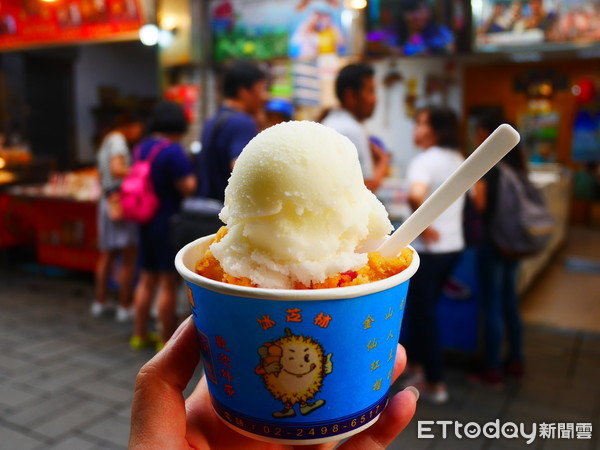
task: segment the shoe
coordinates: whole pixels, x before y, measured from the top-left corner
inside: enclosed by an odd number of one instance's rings
[[[130,338],[130,347],[136,351],[148,348],[155,347],[159,341],[159,337],[154,333],[149,333],[145,338],[135,335]]]
[[[430,404],[439,405],[446,403],[449,399],[449,393],[445,390],[443,391],[433,392],[425,390],[419,390],[419,401],[423,401]]]
[[[111,311],[112,311],[113,307],[111,304],[98,302],[99,301],[93,301],[93,302],[90,308],[90,313],[92,317],[97,318],[98,318]]]
[[[440,389],[433,389],[424,381],[421,382],[414,385],[414,386],[419,392],[419,401],[423,401],[430,404],[439,405],[446,403],[449,399],[449,394],[446,388]]]
[[[517,361],[511,361],[513,362],[508,362],[505,366],[505,374],[514,378],[519,379],[523,378],[524,374],[524,367],[522,363]]]
[[[116,313],[116,321],[120,323],[130,322],[132,320],[133,316],[133,312],[131,308],[125,308],[119,305],[117,308]]]
[[[494,389],[498,389],[502,388],[504,384],[503,379],[501,375],[497,370],[493,369],[489,369],[479,372],[475,372],[468,375],[468,380],[472,382],[476,382],[483,383]]]

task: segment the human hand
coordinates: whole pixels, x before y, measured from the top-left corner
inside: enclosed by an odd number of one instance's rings
[[[333,449],[339,442],[305,446],[273,445],[246,437],[233,431],[222,422],[211,407],[206,377],[202,379],[186,401],[182,394],[200,360],[200,346],[193,320],[189,317],[178,329],[167,343],[164,349],[143,366],[137,376],[132,406],[131,430],[129,442],[129,450],[188,449],[202,450],[217,449],[287,449],[320,450]],[[348,450],[355,449],[385,449],[408,424],[414,415],[417,397],[412,391],[406,390],[397,394],[391,399],[377,422],[364,431],[348,439],[340,448]],[[406,355],[403,347],[399,346],[395,362],[393,377],[394,382],[406,366]]]
[[[421,234],[420,236],[425,245],[428,245],[435,242],[439,241],[440,236],[438,231],[431,227],[427,227]]]

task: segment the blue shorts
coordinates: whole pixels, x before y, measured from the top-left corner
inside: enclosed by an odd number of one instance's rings
[[[140,240],[139,255],[140,265],[142,269],[150,272],[176,272],[174,262],[176,251],[172,243],[170,235],[170,218],[161,218],[154,219],[148,224],[140,226]]]

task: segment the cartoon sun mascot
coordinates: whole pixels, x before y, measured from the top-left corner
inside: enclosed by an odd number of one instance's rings
[[[327,403],[322,399],[310,402],[321,389],[324,377],[332,372],[332,353],[325,355],[322,346],[315,340],[309,337],[292,334],[289,328],[285,328],[285,336],[271,342],[266,343],[257,350],[261,360],[255,371],[262,376],[266,387],[273,396],[284,403],[284,410],[273,412],[273,417],[278,418],[294,417],[296,413],[293,406],[298,402],[301,415],[306,415]]]

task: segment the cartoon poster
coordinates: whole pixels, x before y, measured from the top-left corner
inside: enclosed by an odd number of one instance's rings
[[[137,38],[139,28],[144,24],[144,17],[139,0],[105,0],[101,1],[85,0],[73,0],[49,3],[36,0],[3,0],[0,4],[0,50],[9,50],[44,45],[52,45],[88,41],[128,39]]]
[[[347,55],[348,51],[348,30],[342,25],[343,7],[341,0],[212,0],[210,11],[214,46],[214,57],[217,62],[240,58],[250,58],[258,60],[269,60],[278,58],[307,59],[314,59],[323,54]]]

